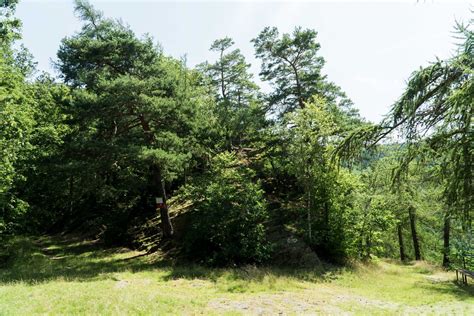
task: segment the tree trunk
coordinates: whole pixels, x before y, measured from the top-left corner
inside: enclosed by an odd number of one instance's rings
[[[157,163],[153,163],[150,167],[153,189],[152,187],[153,199],[160,196],[163,200],[163,205],[160,209],[160,216],[164,238],[168,238],[172,236],[174,232],[170,219],[169,214],[168,207],[166,203],[166,198],[165,185],[162,176],[161,172],[161,168]],[[155,146],[155,139],[153,134],[148,123],[143,114],[139,114],[139,119],[141,123],[145,138],[148,142],[150,146]]]
[[[308,189],[308,193],[307,210],[308,230],[308,235],[310,243],[311,243],[312,237],[312,232],[311,215],[311,194],[310,189]]]
[[[366,237],[366,252],[365,259],[369,260],[371,257],[371,232],[369,231]]]
[[[364,258],[364,238],[363,231],[361,231],[359,235],[359,256],[360,258]]]
[[[296,82],[296,84],[298,96],[297,97],[299,106],[302,110],[305,107],[303,98],[302,93],[302,89],[299,77],[298,71],[296,67],[293,63],[290,63],[290,64],[294,71]]]
[[[324,234],[323,236],[323,240],[326,244],[329,240],[329,233],[330,229],[329,224],[329,205],[327,201],[325,201],[323,205],[324,211],[323,209],[324,215],[323,213],[324,225],[323,230]]]
[[[69,214],[72,215],[73,213],[73,202],[74,184],[74,176],[71,175],[69,179]]]
[[[415,255],[415,260],[421,260],[421,255],[419,241],[417,232],[416,227],[416,211],[414,207],[410,205],[409,210],[409,214],[411,230],[412,234],[413,244]]]
[[[400,223],[397,226],[398,237],[400,253],[400,260],[405,262],[406,258],[404,244],[403,240],[402,227]]]
[[[223,59],[224,49],[221,49],[220,56],[220,73],[221,87],[221,91],[224,102],[228,101],[227,100],[226,89],[224,77]]]
[[[465,233],[471,231],[471,218],[470,213],[472,209],[471,207],[472,195],[472,178],[471,159],[471,155],[470,150],[473,146],[468,135],[464,141],[463,148],[464,169],[463,190],[464,205],[463,206],[463,215],[462,228]],[[468,133],[468,130],[465,132]]]
[[[450,264],[450,222],[451,220],[449,211],[446,211],[444,219],[443,238],[444,242],[443,253],[443,264],[442,262],[443,267],[448,268]]]
[[[329,229],[329,205],[327,201],[325,201],[324,204],[324,219],[325,229]]]
[[[160,216],[163,234],[163,237],[167,238],[172,236],[174,232],[173,227],[170,220],[167,202],[165,187],[164,181],[163,181],[160,168],[156,165],[152,165],[151,170],[153,179],[152,182],[153,188],[152,190],[155,197],[160,197],[163,199],[163,203],[160,209]]]

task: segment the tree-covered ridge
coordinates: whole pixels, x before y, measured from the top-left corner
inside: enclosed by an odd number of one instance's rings
[[[473,186],[472,182],[473,122],[473,34],[471,25],[457,24],[460,43],[456,55],[447,60],[439,60],[414,72],[409,79],[406,89],[381,124],[370,124],[360,117],[352,102],[338,86],[323,75],[324,59],[320,54],[316,31],[298,27],[290,34],[281,34],[277,28],[267,27],[252,40],[256,56],[261,62],[260,78],[271,85],[270,93],[264,93],[255,81],[245,57],[229,37],[218,39],[209,46],[215,58],[190,69],[184,60],[171,57],[149,36],[138,36],[123,22],[108,18],[84,0],[76,0],[75,11],[82,24],[80,31],[61,40],[55,65],[60,75],[56,79],[47,74],[34,75],[34,61],[27,51],[15,44],[21,37],[21,23],[14,16],[16,1],[2,1],[0,29],[0,234],[72,232],[90,233],[109,244],[126,244],[141,247],[174,249],[170,253],[184,259],[218,265],[277,262],[305,252],[329,261],[343,262],[353,259],[369,260],[375,256],[434,261],[449,266],[459,255],[472,251]]]

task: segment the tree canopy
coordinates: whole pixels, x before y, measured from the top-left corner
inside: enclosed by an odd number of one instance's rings
[[[189,68],[185,58],[172,58],[150,35],[139,36],[124,22],[109,18],[85,0],[75,0],[75,12],[81,23],[81,29],[60,41],[55,64],[58,76],[37,72],[31,54],[19,44],[22,23],[14,16],[17,1],[2,1],[0,11],[0,235],[72,232],[92,235],[108,244],[128,245],[148,250],[165,249],[175,258],[216,265],[277,263],[284,256],[302,257],[292,245],[304,245],[304,251],[328,261],[370,260],[376,256],[439,262],[447,267],[458,260],[456,256],[472,250],[473,185],[472,178],[474,85],[473,76],[474,60],[472,24],[457,23],[458,50],[451,58],[436,61],[412,72],[405,89],[382,122],[375,124],[365,122],[345,93],[323,73],[324,62],[315,30],[296,27],[291,34],[281,33],[276,27],[265,27],[252,41],[257,59],[261,64],[260,79],[270,84],[269,91],[261,88],[251,72],[251,65],[231,38],[224,37],[209,44],[214,59]]]

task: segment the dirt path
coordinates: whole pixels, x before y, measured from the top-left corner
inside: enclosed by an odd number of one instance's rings
[[[210,301],[207,308],[219,313],[237,313],[245,315],[312,315],[316,314],[333,315],[351,315],[355,314],[360,315],[366,314],[395,315],[474,315],[474,305],[467,304],[456,302],[442,302],[434,304],[417,306],[412,306],[391,301],[373,299],[338,289],[332,288],[328,286],[315,289],[311,289],[295,292],[284,292],[269,294],[258,294],[243,298],[237,296],[234,298],[217,298]]]

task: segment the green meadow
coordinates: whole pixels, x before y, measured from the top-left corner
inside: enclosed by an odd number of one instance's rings
[[[296,270],[248,266],[239,268],[212,269],[196,265],[177,264],[168,260],[158,253],[148,255],[125,248],[104,248],[95,241],[82,241],[72,238],[50,237],[18,237],[8,243],[13,253],[8,261],[0,270],[0,315],[63,314],[100,315],[135,314],[226,314],[231,315],[260,314],[265,315],[286,314],[292,315],[307,314],[441,314],[472,315],[474,311],[474,287],[457,285],[454,272],[446,272],[423,262],[403,265],[395,262],[379,261],[368,264],[356,264],[343,268],[326,265],[317,269]]]

